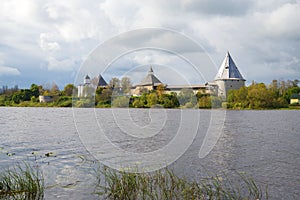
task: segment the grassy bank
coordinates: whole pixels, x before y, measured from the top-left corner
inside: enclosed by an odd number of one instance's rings
[[[151,173],[131,173],[119,172],[115,170],[107,168],[100,170],[101,175],[99,179],[98,189],[97,193],[101,199],[124,199],[131,200],[129,199],[157,200],[182,199],[186,200],[195,199],[251,199],[267,199],[267,192],[263,193],[261,187],[256,184],[252,178],[239,174],[239,180],[230,180],[228,177],[224,178],[217,176],[197,181],[190,181],[184,178],[181,178],[175,175],[173,171],[166,169]]]
[[[12,199],[17,200],[30,199],[40,200],[38,199],[43,199],[44,195],[44,182],[40,171],[34,169],[28,165],[21,167],[19,164],[19,166],[5,170],[0,172],[0,199]]]
[[[267,190],[263,191],[261,187],[252,178],[238,173],[234,178],[229,178],[225,176],[214,176],[196,181],[197,180],[190,180],[177,176],[172,170],[164,169],[150,173],[132,173],[120,172],[106,167],[101,169],[95,174],[99,178],[96,184],[96,193],[100,199],[113,199],[117,200],[121,199],[126,200],[136,199],[151,200],[180,200],[201,199],[205,200],[210,199],[214,199],[218,200],[225,199],[231,200],[243,199],[247,200],[268,199]],[[12,199],[16,200],[31,199],[37,200],[44,199],[44,181],[40,172],[25,164],[25,165],[13,168],[0,172],[0,199]]]

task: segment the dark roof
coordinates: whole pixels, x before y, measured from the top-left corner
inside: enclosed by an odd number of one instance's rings
[[[84,79],[90,79],[90,78],[87,74]]]
[[[138,85],[139,86],[143,86],[154,85],[154,86],[162,84],[162,82],[153,74],[153,70],[151,66],[150,68],[147,75]]]
[[[101,75],[99,74],[97,78],[97,86],[107,86],[107,83]]]
[[[103,87],[107,86],[107,83],[104,79],[100,73],[98,76],[93,78],[91,81],[91,83],[95,86],[99,87]]]
[[[299,99],[300,101],[300,95],[298,94],[292,94],[290,98],[293,99]]]
[[[230,54],[227,52],[222,64],[215,78],[215,80],[222,79],[240,79],[245,80],[239,71]]]

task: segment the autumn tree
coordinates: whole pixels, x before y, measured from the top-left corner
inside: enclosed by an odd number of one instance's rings
[[[156,89],[156,92],[158,96],[160,96],[164,94],[165,90],[165,86],[163,84],[159,84]]]

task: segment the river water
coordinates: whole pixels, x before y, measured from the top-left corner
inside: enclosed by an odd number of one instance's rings
[[[270,199],[300,199],[300,111],[271,110],[265,111],[222,111],[218,117],[214,117],[210,110],[184,110],[175,109],[171,110],[159,109],[95,109],[49,108],[20,108],[0,107],[0,169],[4,169],[19,163],[26,162],[42,170],[46,183],[45,199],[95,199],[100,198],[94,194],[96,182],[96,172],[100,162],[110,166],[116,166],[116,162],[125,167],[125,163],[142,163],[146,166],[153,166],[165,157],[169,157],[164,164],[169,165],[178,175],[192,178],[205,176],[206,172],[217,174],[230,174],[234,172],[245,173],[251,176],[261,185],[268,185],[268,191]],[[217,137],[210,138],[213,149],[199,159],[199,151],[205,142],[210,129],[218,132]],[[142,162],[138,159],[140,155],[146,156]],[[211,129],[212,124],[222,129]],[[146,162],[154,159],[152,153],[157,156],[153,162]],[[211,123],[212,119],[221,123]],[[107,145],[104,141],[109,141],[111,145]],[[133,154],[122,154],[126,151]],[[101,134],[93,134],[100,130]],[[50,152],[50,156],[45,155]]]

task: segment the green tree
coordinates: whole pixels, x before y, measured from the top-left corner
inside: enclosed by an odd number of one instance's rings
[[[158,104],[158,98],[156,93],[154,92],[150,93],[147,95],[147,107],[151,107],[157,104]]]
[[[112,94],[112,89],[108,88],[106,88],[100,89],[100,88],[96,90],[95,103],[98,105],[102,107],[103,106],[105,107],[110,106],[111,102]]]
[[[73,85],[75,84],[68,84],[64,87],[63,94],[63,95],[68,96],[72,96],[74,93],[76,97],[77,92],[77,88]]]
[[[21,102],[22,96],[20,92],[18,92],[12,95],[12,100],[15,104],[19,104]]]
[[[180,106],[180,104],[178,100],[178,98],[176,94],[177,93],[173,93],[169,94],[164,94],[160,96],[159,101],[161,105],[163,105],[164,108],[176,108]]]
[[[210,96],[206,95],[207,96],[203,96],[198,100],[198,104],[199,108],[211,108],[212,106],[212,102]]]
[[[113,98],[111,106],[117,108],[124,108],[129,107],[129,97],[123,96],[120,96]]]
[[[32,84],[30,88],[31,94],[31,96],[38,97],[40,94],[39,90],[39,86],[35,84]]]
[[[192,89],[182,89],[179,94],[178,97],[178,99],[181,105],[184,105],[189,102],[193,103],[195,105],[197,101],[196,95],[194,93]]]

